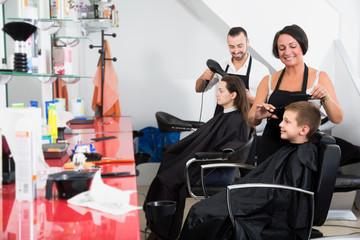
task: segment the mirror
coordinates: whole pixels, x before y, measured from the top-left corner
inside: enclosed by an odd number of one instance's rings
[[[25,77],[14,77],[8,84],[8,106],[11,107],[13,103],[24,103],[24,107],[30,107],[30,101],[37,101],[39,105],[39,107],[41,107],[42,99],[42,88],[41,83],[37,77],[33,77],[29,78]]]
[[[52,100],[52,89],[51,84],[42,84],[38,77],[32,77],[25,74],[21,76],[13,76],[10,82],[6,86],[5,100],[7,103],[6,107],[10,107],[15,103],[24,103],[25,108],[30,106],[30,101],[37,101],[39,107],[43,107],[43,101]],[[42,71],[42,73],[50,73],[49,67],[45,67],[47,62],[51,62],[51,58],[45,55],[50,55],[50,36],[44,34],[39,30],[26,41],[26,52],[28,60],[28,64],[29,72],[37,73],[37,72]],[[37,20],[31,19],[21,19],[19,15],[21,14],[17,7],[17,1],[8,1],[7,3],[2,5],[3,9],[2,24],[15,21],[25,21],[37,26],[38,24]],[[8,35],[4,33],[4,50],[8,69],[13,69],[14,53],[15,41]],[[34,7],[30,9],[36,19],[38,13],[38,9]],[[41,60],[39,53],[42,52],[45,59]]]

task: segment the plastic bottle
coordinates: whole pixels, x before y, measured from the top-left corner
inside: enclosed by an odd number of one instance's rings
[[[51,104],[49,106],[49,114],[48,125],[50,125],[51,133],[51,139],[52,143],[56,143],[56,141],[58,137],[57,119],[56,113],[56,109],[55,105]]]
[[[99,5],[94,3],[94,18],[99,18]]]
[[[35,128],[33,120],[30,116],[26,115],[19,118],[15,123],[14,146],[12,152],[14,155],[14,160],[16,161],[15,178],[15,189],[16,193],[15,194],[16,200],[21,201],[33,201],[36,197],[36,163],[35,159],[36,151],[34,150],[35,138]]]

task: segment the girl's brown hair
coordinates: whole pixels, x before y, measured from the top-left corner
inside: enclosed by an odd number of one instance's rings
[[[226,87],[230,93],[236,92],[237,94],[236,98],[234,100],[234,104],[237,108],[237,110],[241,112],[246,122],[247,122],[247,117],[250,107],[250,105],[248,101],[245,89],[246,89],[244,84],[243,81],[240,76],[239,76],[227,75],[229,76],[225,76],[220,80],[226,82]]]

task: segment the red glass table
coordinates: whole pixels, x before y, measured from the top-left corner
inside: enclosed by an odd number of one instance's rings
[[[3,185],[1,191],[0,206],[2,233],[1,239],[57,239],[62,240],[69,239],[140,239],[139,213],[137,209],[126,214],[118,215],[114,215],[83,207],[68,204],[66,199],[60,199],[55,196],[50,200],[45,200],[45,189],[37,189],[37,198],[32,202],[20,202],[15,200],[15,184]],[[69,160],[69,155],[76,144],[80,141],[83,143],[91,142],[91,138],[96,138],[106,136],[115,136],[116,138],[106,140],[92,143],[99,153],[106,157],[114,159],[123,159],[123,162],[112,162],[101,164],[102,172],[130,172],[135,174],[135,169],[132,134],[131,117],[120,117],[115,120],[111,119],[111,123],[107,125],[108,129],[101,130],[104,124],[104,119],[97,119],[92,126],[83,127],[87,132],[67,136],[67,140],[70,144],[68,151],[61,159],[56,159],[46,160],[49,166],[60,167]],[[137,190],[136,183],[136,176],[130,177],[108,178],[103,179],[104,183],[122,190]],[[133,193],[130,198],[130,205],[137,206],[138,204],[137,193]]]

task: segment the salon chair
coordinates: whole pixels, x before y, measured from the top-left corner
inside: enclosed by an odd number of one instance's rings
[[[187,180],[187,185],[189,196],[196,199],[203,199],[216,193],[226,188],[226,186],[205,186],[205,181],[199,182],[192,186],[190,183],[189,168],[194,163],[202,164],[219,163],[219,162],[224,163],[230,164],[234,163],[245,163],[248,157],[252,144],[254,140],[254,135],[255,133],[253,129],[249,135],[249,138],[246,144],[242,146],[238,149],[225,149],[220,152],[199,152],[195,154],[195,157],[189,160],[186,165],[185,172]],[[157,112],[155,115],[157,121],[158,127],[160,132],[174,132],[191,131],[200,127],[205,123],[197,121],[189,121],[180,119],[170,114],[163,112]],[[242,168],[252,169],[255,167],[251,165],[244,164]],[[163,149],[167,147],[166,144]],[[210,175],[202,173],[204,175]]]
[[[7,184],[11,184],[15,182],[15,162],[12,156],[10,149],[6,140],[5,136],[3,135],[4,136],[0,136],[2,139],[2,149],[2,156],[0,159],[2,166],[2,170],[0,173],[1,175],[2,173],[2,184],[7,185]]]
[[[152,155],[146,152],[136,152],[135,155],[135,165],[138,166],[140,164],[146,163],[150,161]],[[134,140],[139,137],[143,137],[144,136],[144,132],[135,130],[132,131],[133,135],[133,140]]]
[[[231,191],[241,191],[241,189],[251,187],[261,187],[284,188],[294,191],[302,192],[309,195],[312,199],[314,208],[310,218],[312,218],[312,224],[309,228],[311,238],[316,238],[324,236],[320,231],[312,228],[312,226],[319,226],[323,225],[327,217],[330,205],[334,190],[341,154],[340,148],[335,143],[335,139],[329,135],[321,132],[316,132],[309,141],[318,146],[318,170],[314,187],[312,192],[305,191],[301,189],[283,186],[275,185],[262,186],[257,184],[250,185],[240,184],[227,187],[227,196],[231,196]],[[232,199],[228,197],[227,201],[230,218],[234,224],[234,218],[231,205]]]
[[[227,167],[248,169],[252,170],[256,166],[245,164],[248,157],[254,138],[255,131],[251,131],[248,141],[243,145],[237,149],[234,150],[230,149],[225,149],[219,152],[199,152],[195,154],[195,157],[187,161],[185,169],[186,181],[189,196],[195,199],[204,199],[221,191],[227,188],[225,185],[221,186],[208,186],[206,183],[206,176],[211,176],[211,171],[219,167]],[[200,178],[202,180],[194,185],[191,184],[189,170],[192,164],[201,164]],[[236,177],[232,180],[235,181]]]

